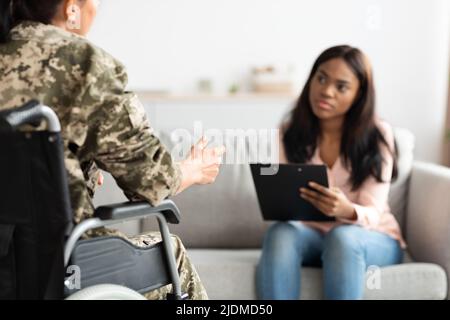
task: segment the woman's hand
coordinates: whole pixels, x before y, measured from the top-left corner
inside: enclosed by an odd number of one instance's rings
[[[209,184],[214,182],[219,172],[219,167],[221,162],[221,158],[225,151],[224,146],[213,148],[205,148],[208,142],[203,136],[202,139],[195,145],[191,147],[190,155],[185,160],[180,163],[180,168],[182,172],[182,182],[177,192],[178,193],[195,184]]]
[[[339,218],[343,218],[353,220],[357,218],[355,209],[352,204],[347,198],[343,192],[338,188],[327,188],[318,184],[314,182],[309,182],[309,186],[315,190],[312,190],[304,188],[300,188],[300,196],[309,202],[319,210],[323,213],[328,216]]]
[[[102,173],[100,171],[97,178],[97,184],[98,186],[102,186],[104,182],[104,177]]]

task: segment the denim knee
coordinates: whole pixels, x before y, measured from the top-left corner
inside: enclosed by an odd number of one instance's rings
[[[334,228],[325,235],[323,257],[330,256],[330,255],[336,258],[339,257],[350,254],[363,254],[363,246],[360,239],[358,238],[357,233],[359,226],[347,225],[339,226]]]
[[[277,222],[269,227],[265,236],[264,243],[265,247],[269,245],[273,247],[277,247],[286,248],[295,245],[297,235],[296,234],[298,231],[291,223],[287,222]]]

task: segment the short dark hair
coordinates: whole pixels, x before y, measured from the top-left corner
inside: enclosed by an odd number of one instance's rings
[[[40,22],[46,24],[50,24],[57,11],[59,5],[61,4],[62,0],[0,0],[0,43],[8,42],[10,30],[18,23],[25,20]]]

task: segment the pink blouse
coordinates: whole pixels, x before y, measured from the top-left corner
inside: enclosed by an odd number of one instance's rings
[[[347,197],[353,204],[357,215],[357,219],[353,220],[338,218],[336,222],[321,222],[303,221],[304,224],[325,233],[331,230],[332,228],[342,224],[357,224],[367,229],[384,233],[399,241],[402,248],[406,248],[406,244],[401,234],[400,228],[388,205],[388,198],[390,182],[377,182],[373,175],[369,177],[358,190],[352,191],[349,181],[350,173],[349,169],[345,166],[340,156],[331,168],[327,168],[328,178],[330,187],[337,187],[341,189]],[[385,146],[382,151],[385,162],[382,171],[382,177],[383,181],[390,181],[393,165],[393,159],[388,149]],[[394,137],[392,127],[385,122],[378,121],[378,126],[392,150],[394,149]],[[316,148],[313,156],[308,163],[311,164],[325,164],[322,160],[319,153],[319,148]],[[284,146],[280,142],[280,163],[287,163],[284,151]]]

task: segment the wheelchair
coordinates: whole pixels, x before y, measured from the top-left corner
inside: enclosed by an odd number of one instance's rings
[[[93,217],[73,226],[63,150],[60,123],[52,109],[33,99],[21,107],[0,111],[0,299],[144,299],[144,293],[172,283],[172,292],[165,298],[176,300],[186,299],[186,295],[181,292],[180,281],[167,223],[178,224],[180,220],[180,213],[173,201],[165,200],[158,206],[152,206],[146,202],[131,202],[97,207]],[[132,220],[144,219],[150,217],[157,218],[162,241],[146,248],[137,247],[120,237],[108,236],[86,239],[80,239],[89,230]],[[18,130],[24,126],[34,129],[43,122],[47,124],[45,130]]]

